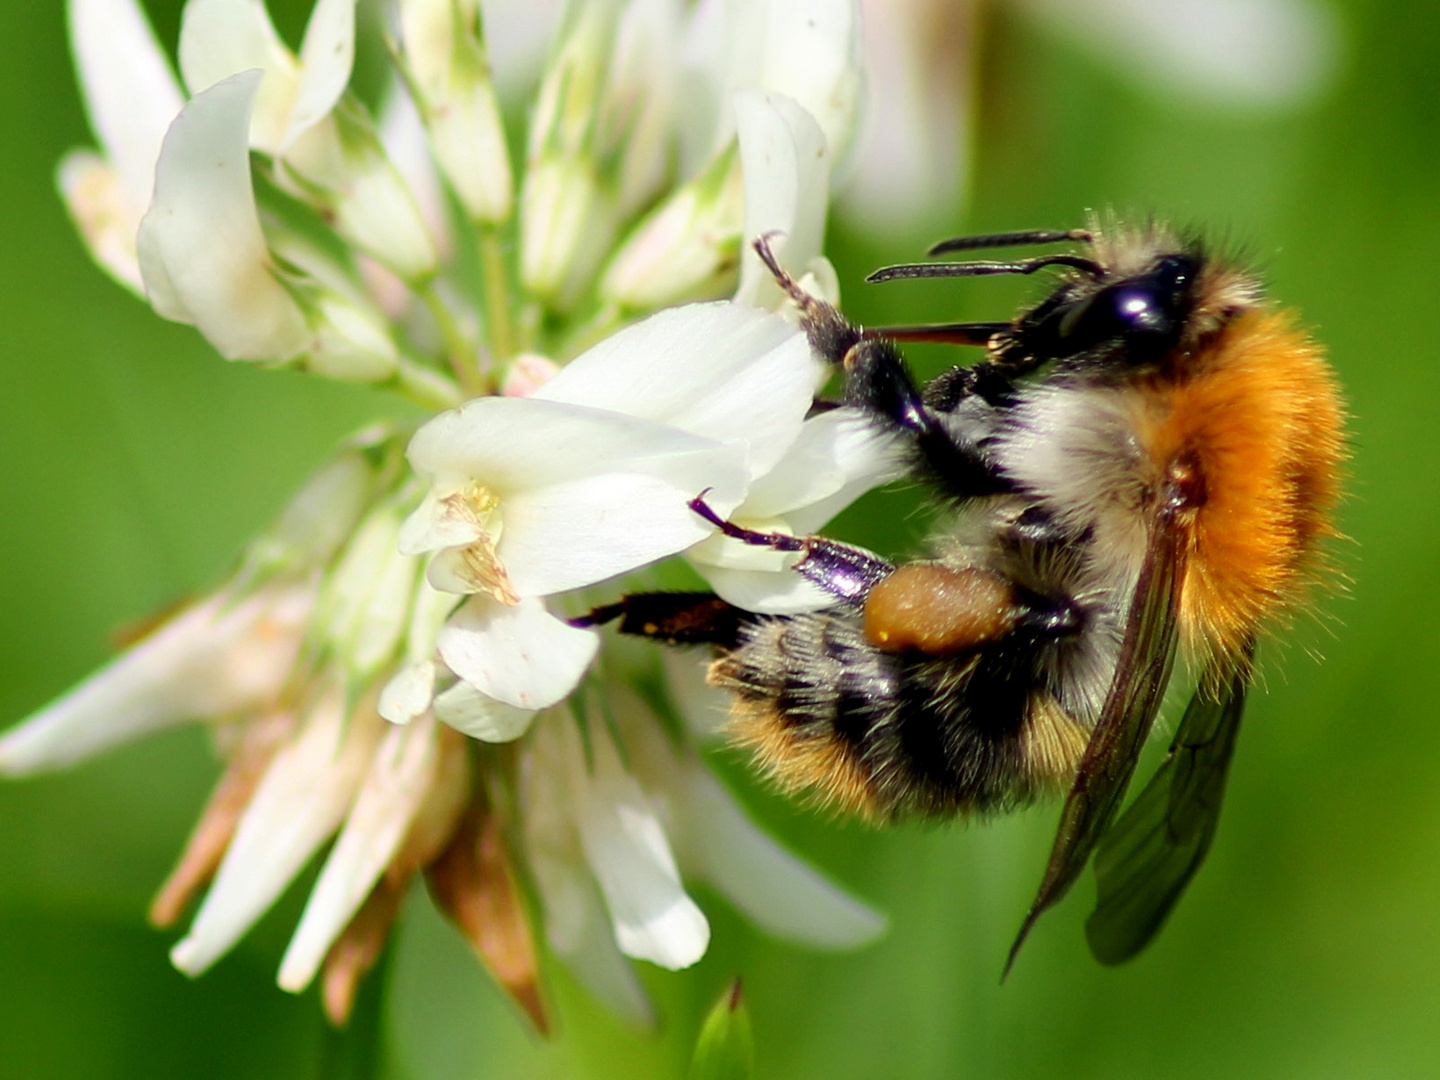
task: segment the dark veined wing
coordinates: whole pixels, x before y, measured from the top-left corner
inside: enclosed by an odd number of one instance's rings
[[[1225,678],[1204,678],[1184,714],[1168,754],[1148,785],[1105,835],[1096,853],[1097,904],[1085,927],[1092,954],[1103,964],[1117,964],[1132,958],[1153,938],[1206,856],[1217,827],[1229,766],[1239,729],[1249,682],[1249,664],[1241,663]]]
[[[1112,684],[1066,800],[1042,884],[1011,949],[1005,968],[1005,976],[1038,917],[1062,898],[1080,874],[1119,805],[1164,694],[1173,665],[1177,633],[1176,619],[1183,573],[1185,530],[1174,509],[1162,503],[1152,524],[1150,541],[1136,584]]]

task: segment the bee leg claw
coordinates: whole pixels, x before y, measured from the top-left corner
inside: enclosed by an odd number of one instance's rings
[[[893,572],[893,566],[870,552],[818,536],[798,537],[781,533],[751,530],[727,521],[705,502],[705,492],[688,502],[689,508],[714,526],[725,536],[749,545],[787,552],[802,552],[793,569],[838,600],[854,603],[862,602],[874,586]]]

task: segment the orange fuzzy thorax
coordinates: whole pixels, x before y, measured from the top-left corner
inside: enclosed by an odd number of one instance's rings
[[[1340,494],[1340,467],[1344,459],[1343,414],[1338,388],[1319,346],[1280,312],[1253,310],[1242,314],[1192,352],[1180,355],[1159,388],[1141,439],[1154,462],[1191,465],[1200,482],[1188,529],[1189,539],[1179,625],[1186,644],[1201,656],[1240,663],[1259,626],[1297,603],[1316,574],[1320,540],[1336,535],[1331,517]]]

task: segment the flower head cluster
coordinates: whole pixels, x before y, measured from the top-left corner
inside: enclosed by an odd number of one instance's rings
[[[547,1024],[536,935],[521,883],[533,885],[547,943],[606,1002],[639,1021],[649,1010],[626,956],[681,969],[704,954],[710,929],[683,880],[704,877],[765,929],[823,946],[853,945],[875,935],[881,921],[770,842],[708,771],[666,695],[659,657],[627,658],[574,616],[630,587],[620,580],[680,555],[724,597],[753,611],[797,611],[823,603],[779,555],[728,541],[686,504],[702,491],[716,511],[763,529],[808,532],[895,468],[889,448],[844,408],[809,416],[823,372],[742,237],[782,231],[781,260],[815,292],[834,298],[833,274],[821,254],[830,167],[850,138],[859,86],[856,8],[852,0],[584,0],[559,20],[521,140],[491,71],[504,42],[485,38],[476,0],[396,0],[389,24],[390,80],[376,105],[354,91],[355,0],[318,0],[297,53],[279,39],[260,0],[188,0],[175,75],[133,0],[70,0],[73,44],[100,152],[75,151],[60,166],[61,191],[97,262],[165,317],[190,323],[224,356],[376,385],[440,413],[416,429],[392,421],[355,437],[314,477],[220,587],[0,740],[0,772],[49,770],[166,724],[209,719],[228,764],[151,917],[170,926],[204,893],[172,960],[197,975],[227,952],[314,856],[329,849],[279,973],[282,987],[300,991],[322,973],[326,1011],[341,1021],[416,876],[538,1026]]]

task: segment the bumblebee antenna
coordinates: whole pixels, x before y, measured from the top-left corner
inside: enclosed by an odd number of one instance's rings
[[[1034,230],[989,234],[948,239],[938,242],[928,249],[926,254],[931,257],[958,251],[1006,247],[1029,246],[1065,242],[1093,243],[1094,234],[1085,229],[1066,230]]]
[[[1072,267],[1097,278],[1104,276],[1105,270],[1093,259],[1071,254],[1058,254],[1013,262],[978,262],[901,264],[878,269],[866,278],[866,282],[877,283],[900,279],[983,276],[1003,274],[1030,274],[1046,267],[1058,265]]]

